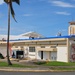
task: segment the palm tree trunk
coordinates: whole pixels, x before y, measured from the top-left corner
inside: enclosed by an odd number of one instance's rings
[[[8,4],[8,28],[7,41],[7,57],[8,65],[12,65],[12,64],[9,58],[9,42],[10,30],[10,1]]]

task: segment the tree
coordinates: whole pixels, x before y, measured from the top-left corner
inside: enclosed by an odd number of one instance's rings
[[[20,0],[4,0],[4,1],[8,6],[8,28],[7,41],[7,57],[8,65],[12,65],[12,64],[9,58],[9,42],[10,30],[10,11],[11,13],[11,14],[15,21],[17,22],[15,18],[15,14],[12,6],[12,2],[17,2],[15,3],[20,4]]]

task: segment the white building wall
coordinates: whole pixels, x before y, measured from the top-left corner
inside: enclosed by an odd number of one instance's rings
[[[41,51],[37,51],[37,57],[35,58],[40,59],[41,59]]]
[[[67,53],[67,47],[57,47],[57,61],[66,62],[67,62],[68,58]]]
[[[37,53],[34,52],[29,52],[29,58],[35,59],[36,58],[35,54]]]
[[[28,57],[29,55],[29,47],[28,46],[24,46],[24,58]]]
[[[0,45],[0,52],[5,58],[7,54],[7,48],[3,46],[2,48]]]

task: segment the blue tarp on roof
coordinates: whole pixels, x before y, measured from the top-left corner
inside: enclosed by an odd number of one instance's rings
[[[33,38],[25,39],[21,39],[9,40],[12,41],[17,41],[30,40],[38,40],[49,39],[62,38],[70,38],[74,37],[75,39],[75,35],[69,35],[65,36],[60,36],[48,37],[41,38],[37,38],[31,39]]]

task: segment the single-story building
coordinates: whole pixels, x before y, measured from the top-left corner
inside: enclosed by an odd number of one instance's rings
[[[19,58],[27,58],[34,59],[45,60],[54,61],[69,62],[75,62],[75,36],[74,29],[72,33],[72,29],[71,27],[71,31],[69,27],[69,35],[65,36],[60,35],[62,36],[48,37],[44,37],[40,35],[39,36],[36,32],[35,34],[32,32],[25,35],[23,35],[23,37],[24,38],[19,38],[19,36],[17,40],[17,38],[15,39],[10,39],[10,48],[9,46],[10,53],[10,57]],[[6,46],[7,45],[6,40],[0,40],[0,53],[2,53],[5,58],[7,56],[6,49],[7,49]],[[70,25],[73,27],[75,24],[75,22],[70,22]],[[26,37],[25,39],[24,36],[27,36]],[[21,34],[20,37],[22,37]],[[29,38],[27,38],[28,35]]]

